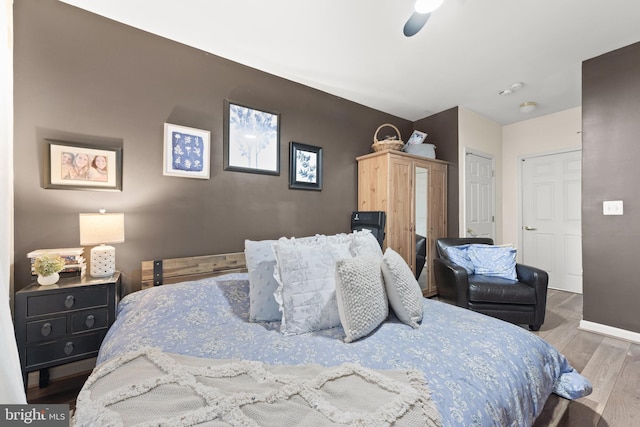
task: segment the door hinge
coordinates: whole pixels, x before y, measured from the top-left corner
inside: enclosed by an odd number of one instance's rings
[[[491,221],[492,223],[495,222],[495,216],[492,215],[492,220]]]

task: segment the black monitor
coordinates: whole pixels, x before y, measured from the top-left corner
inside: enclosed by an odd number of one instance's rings
[[[378,241],[381,247],[382,247],[385,234],[386,213],[383,211],[353,211],[351,217],[351,231],[357,231],[367,229],[371,230],[371,231]]]

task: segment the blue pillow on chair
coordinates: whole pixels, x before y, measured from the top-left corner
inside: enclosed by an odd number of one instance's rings
[[[468,249],[471,245],[467,244],[466,245],[454,246],[450,246],[445,249],[445,251],[450,261],[466,269],[468,275],[474,274],[474,266],[472,261],[467,253]]]
[[[475,274],[500,277],[512,280],[517,282],[516,265],[516,249],[510,246],[500,246],[475,244],[468,247],[467,254],[473,265]]]

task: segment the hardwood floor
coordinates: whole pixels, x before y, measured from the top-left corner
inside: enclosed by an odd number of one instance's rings
[[[592,382],[594,390],[590,396],[570,402],[562,420],[557,420],[553,412],[547,413],[547,418],[538,420],[536,427],[551,425],[562,427],[633,427],[640,426],[640,345],[579,330],[578,325],[582,317],[582,295],[553,290],[549,290],[545,323],[537,335],[551,343],[567,357],[572,366]],[[73,406],[84,379],[76,378],[65,385],[53,383],[47,388],[57,394],[48,394],[45,389],[29,389],[28,399],[29,403],[69,403]],[[568,402],[552,394],[550,408],[561,408]]]
[[[549,290],[547,301],[547,312],[544,326],[536,334],[553,345],[565,355],[573,367],[590,380],[593,386],[593,393],[586,397],[570,402],[564,418],[558,425],[562,427],[631,427],[640,426],[640,345],[584,331],[578,330],[579,323],[582,318],[582,295],[554,290]],[[552,395],[553,399],[560,400],[556,396]]]
[[[69,404],[71,412],[75,409],[75,404],[77,396],[91,371],[87,371],[71,376],[52,381],[47,387],[41,388],[37,386],[27,388],[27,402],[33,404]]]

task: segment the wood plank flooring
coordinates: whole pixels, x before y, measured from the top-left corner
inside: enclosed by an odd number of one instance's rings
[[[582,295],[549,289],[545,323],[536,334],[553,345],[565,355],[573,367],[590,380],[594,388],[593,393],[586,397],[570,402],[564,417],[557,426],[562,427],[631,427],[640,426],[640,345],[617,339],[598,335],[590,332],[578,330],[579,323],[582,318]],[[558,399],[552,394],[553,399]]]
[[[86,371],[75,375],[52,381],[47,387],[41,388],[35,386],[27,388],[27,402],[31,404],[69,404],[71,411],[75,410],[76,399],[80,391],[91,371]]]
[[[560,421],[554,410],[563,411],[567,401],[552,394],[547,407],[551,411],[536,422],[536,427],[542,427],[550,425],[561,427],[640,427],[640,345],[584,331],[578,330],[579,323],[582,318],[582,295],[549,289],[545,324],[536,334],[551,343],[567,357],[572,366],[589,379],[594,387],[594,392],[589,396],[568,403],[568,408]],[[54,381],[47,389],[29,389],[28,402],[69,403],[73,406],[82,383],[81,381],[70,385],[62,394],[64,387],[57,388]],[[57,390],[58,395],[48,394]]]

